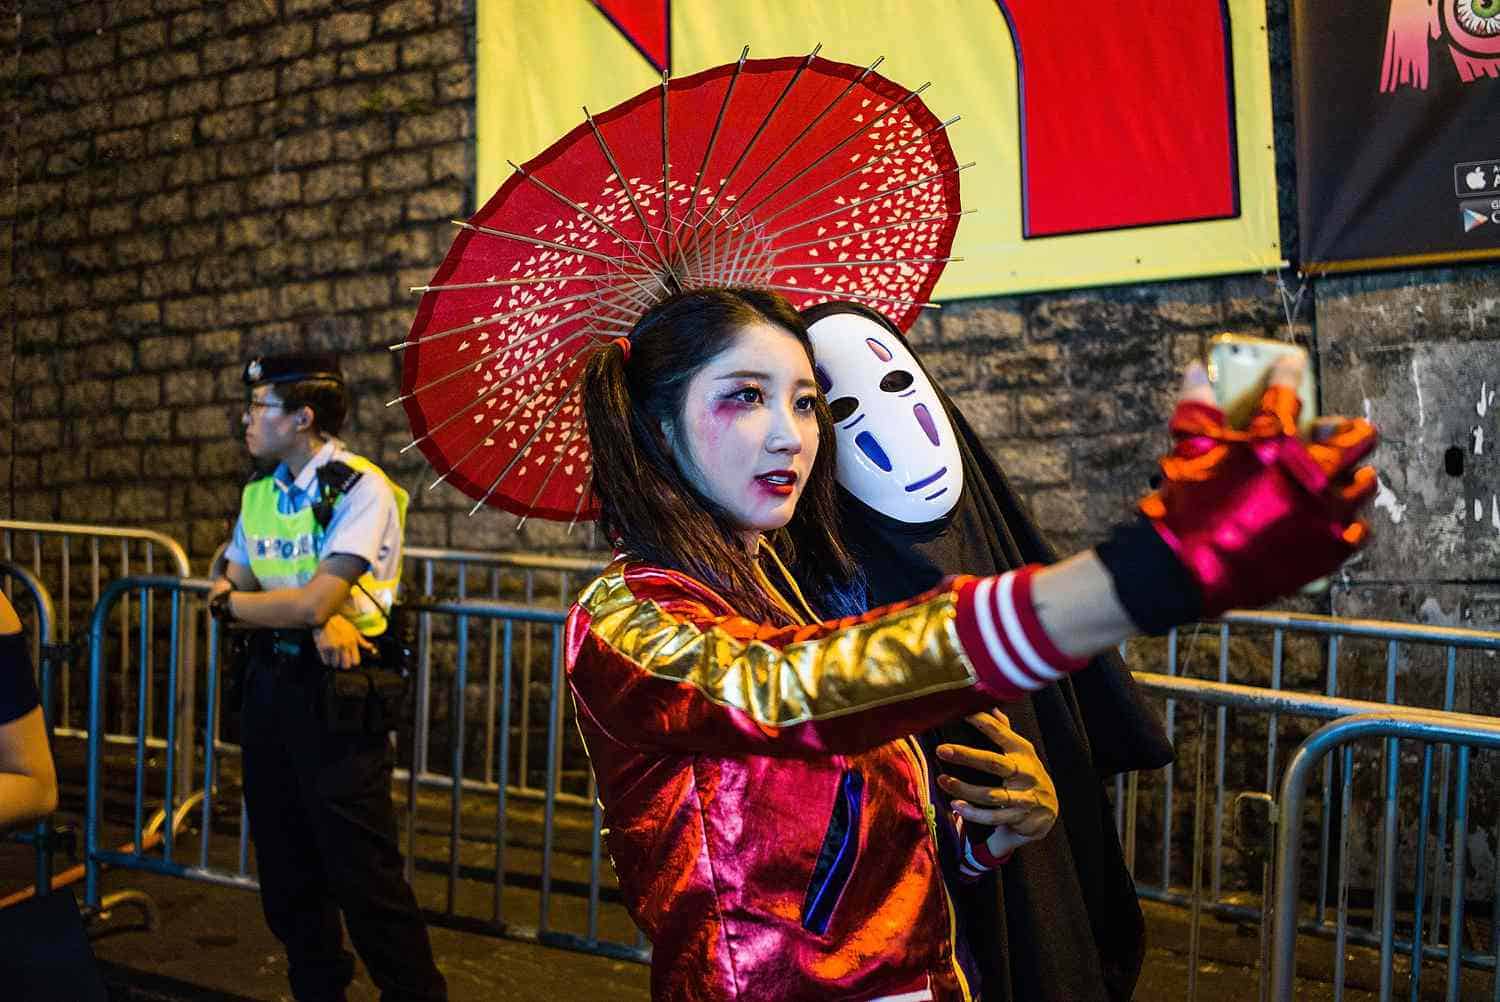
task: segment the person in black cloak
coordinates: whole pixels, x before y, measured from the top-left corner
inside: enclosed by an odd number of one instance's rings
[[[1164,767],[1174,754],[1155,711],[1145,703],[1117,654],[1096,657],[1087,669],[1001,708],[1015,731],[1033,743],[1056,787],[1059,809],[1053,832],[1017,850],[1003,866],[972,882],[959,879],[953,841],[940,847],[964,942],[980,972],[982,1002],[1117,1002],[1130,999],[1144,958],[1144,921],[1102,781],[1122,772]],[[844,533],[866,576],[869,606],[881,605],[920,594],[951,574],[993,575],[1028,563],[1055,563],[1057,555],[961,413],[931,379],[900,332],[879,312],[851,302],[830,302],[801,311],[813,339],[817,378],[829,400],[838,434],[838,474]],[[940,744],[990,749],[992,741],[965,720],[918,737],[930,758],[958,780],[993,789],[997,776],[966,770],[936,755]]]

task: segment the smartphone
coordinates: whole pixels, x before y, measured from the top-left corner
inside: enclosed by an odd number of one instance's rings
[[[1210,339],[1207,370],[1216,400],[1231,427],[1242,429],[1247,426],[1267,385],[1271,367],[1278,359],[1290,355],[1300,355],[1304,361],[1303,376],[1297,391],[1301,406],[1299,414],[1299,429],[1305,436],[1318,415],[1316,385],[1306,350],[1292,343],[1224,332]],[[1304,585],[1300,592],[1305,595],[1319,595],[1327,590],[1331,579],[1325,577]]]
[[[1305,349],[1292,343],[1224,332],[1210,339],[1207,369],[1216,400],[1231,427],[1242,429],[1247,426],[1267,385],[1271,367],[1278,359],[1290,355],[1301,356],[1304,362],[1303,376],[1297,392],[1300,401],[1299,428],[1305,434],[1317,416],[1317,392],[1311,365]]]

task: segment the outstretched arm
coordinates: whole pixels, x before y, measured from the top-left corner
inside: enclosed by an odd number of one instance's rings
[[[1120,526],[1108,542],[1035,574],[1033,600],[1044,630],[1066,655],[1080,657],[1104,650],[1138,632],[1162,633],[1180,623],[1217,617],[1229,609],[1259,607],[1331,572],[1368,541],[1369,528],[1357,515],[1377,489],[1374,468],[1358,465],[1375,447],[1379,438],[1367,420],[1330,417],[1316,422],[1308,439],[1297,435],[1297,391],[1305,361],[1287,356],[1273,367],[1260,407],[1245,430],[1227,427],[1201,365],[1189,367],[1171,426],[1176,446],[1161,462],[1163,485],[1140,503],[1142,522]]]

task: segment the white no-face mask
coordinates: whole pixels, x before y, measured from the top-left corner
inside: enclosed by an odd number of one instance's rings
[[[867,506],[897,521],[916,525],[938,519],[953,510],[962,492],[962,460],[955,433],[932,383],[901,340],[877,321],[859,313],[832,313],[809,325],[818,379],[830,403],[837,435],[837,481]]]

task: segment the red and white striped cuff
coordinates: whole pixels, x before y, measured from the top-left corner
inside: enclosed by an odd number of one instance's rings
[[[998,868],[1010,859],[1013,850],[997,856],[989,851],[987,834],[991,829],[980,826],[975,827],[967,826],[962,816],[954,812],[954,824],[958,833],[959,857],[958,864],[961,878],[969,882],[976,880],[985,873]]]
[[[1088,665],[1088,658],[1072,658],[1063,654],[1046,634],[1035,611],[1031,591],[1031,578],[1043,567],[1034,564],[998,576],[973,579],[960,586],[956,598],[956,628],[965,653],[981,675],[981,682],[1002,701],[1010,701],[1058,680]]]

